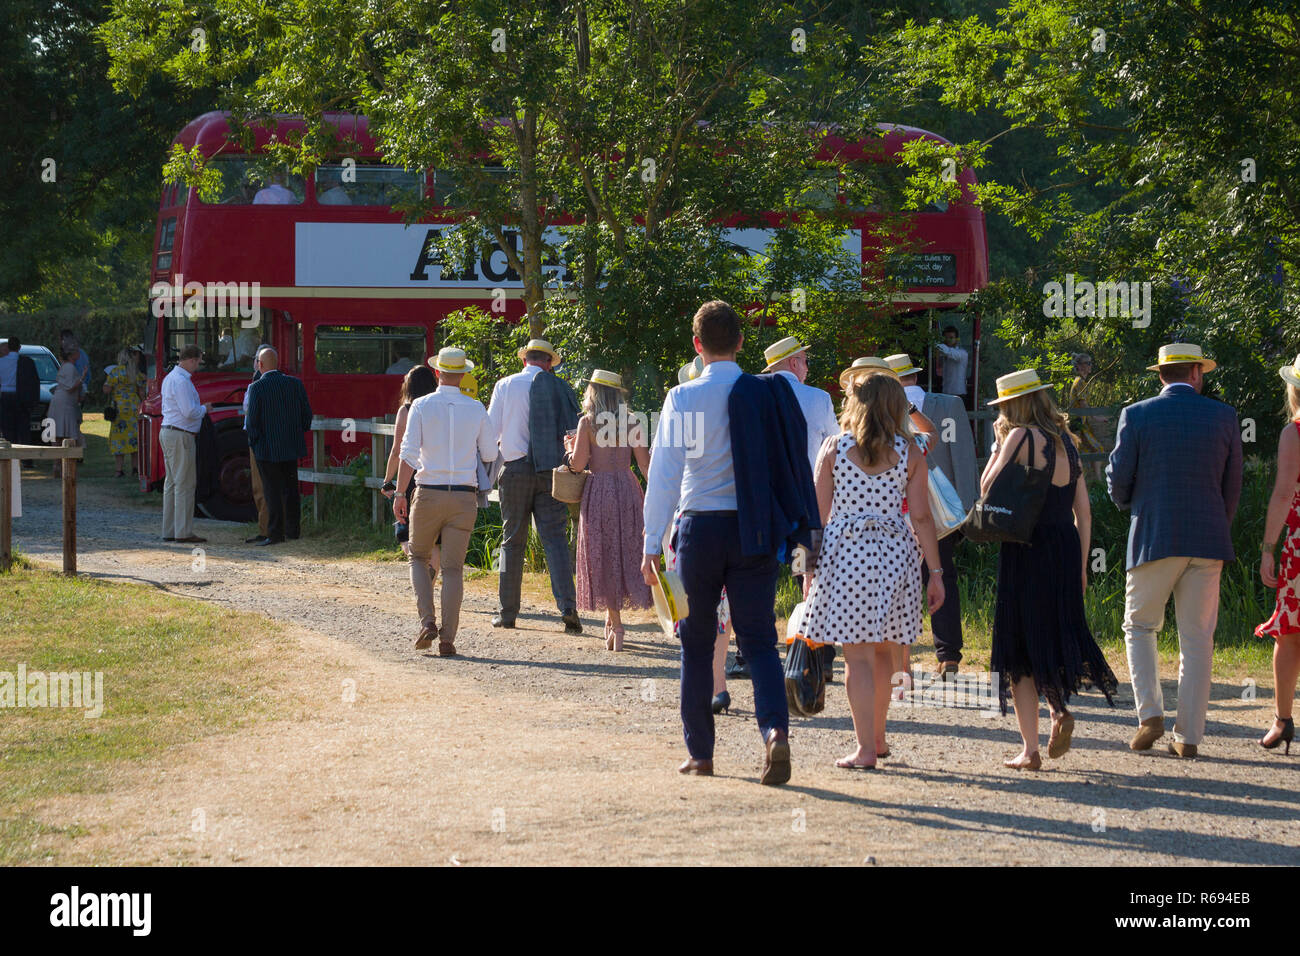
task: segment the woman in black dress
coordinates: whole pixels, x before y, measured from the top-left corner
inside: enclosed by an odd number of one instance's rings
[[[999,698],[1004,715],[1009,687],[1023,741],[1023,752],[1003,764],[1014,769],[1040,770],[1038,714],[1040,696],[1046,698],[1053,716],[1047,756],[1060,757],[1069,749],[1074,720],[1066,705],[1085,679],[1103,691],[1112,707],[1117,681],[1090,632],[1084,610],[1091,518],[1090,502],[1079,458],[1067,421],[1033,370],[1013,373],[997,380],[999,398],[989,404],[998,406],[1000,414],[995,424],[996,445],[981,480],[981,495],[987,492],[1002,469],[1011,461],[1051,473],[1051,482],[1030,544],[1003,543],[1001,547],[992,646],[992,670],[1000,676]]]

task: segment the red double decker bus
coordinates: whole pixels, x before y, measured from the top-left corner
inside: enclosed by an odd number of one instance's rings
[[[506,319],[523,316],[522,282],[498,249],[466,268],[443,268],[428,256],[430,234],[454,224],[453,218],[435,216],[408,227],[391,207],[416,196],[438,200],[439,177],[385,165],[362,116],[329,113],[326,118],[357,149],[349,160],[317,167],[305,178],[283,173],[260,179],[256,158],[274,135],[282,138],[304,128],[301,118],[277,117],[274,130],[255,126],[251,152],[234,143],[227,113],[209,112],[189,123],[174,140],[188,151],[196,147],[221,176],[221,194],[210,203],[182,184],[163,187],[153,260],[151,316],[146,334],[149,388],[139,421],[141,487],[160,487],[164,462],[157,439],[161,420],[161,381],[183,347],[198,344],[205,356],[193,380],[202,402],[211,406],[217,450],[205,476],[216,490],[201,506],[211,518],[253,520],[249,463],[241,409],[256,349],[265,342],[278,350],[282,370],[302,378],[315,413],[332,418],[370,418],[392,412],[403,373],[430,354],[433,328],[446,314],[473,304],[486,307],[504,289]],[[918,247],[898,309],[955,309],[988,280],[983,213],[964,196],[963,201],[911,214],[909,228]],[[837,143],[834,150],[859,150],[862,161],[886,162],[911,139],[935,135],[909,127],[891,127],[887,136],[869,146]],[[359,449],[327,436],[326,453],[337,460],[352,457]],[[867,263],[873,255],[859,228],[846,239]],[[960,182],[974,184],[973,173],[963,170]],[[864,225],[880,214],[863,210]]]

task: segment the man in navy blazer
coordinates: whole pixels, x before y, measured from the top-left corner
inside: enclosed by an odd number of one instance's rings
[[[1128,659],[1140,726],[1130,745],[1133,750],[1147,750],[1164,734],[1163,703],[1155,645],[1170,595],[1174,598],[1180,646],[1178,712],[1170,752],[1181,757],[1195,757],[1204,731],[1210,691],[1214,633],[1218,612],[1222,564],[1233,559],[1230,528],[1240,497],[1242,478],[1242,441],[1236,412],[1229,406],[1201,395],[1203,376],[1217,366],[1194,344],[1163,345],[1156,365],[1163,387],[1159,395],[1123,409],[1106,473],[1110,496],[1120,508],[1131,509],[1124,626]]]
[[[272,347],[264,347],[259,354],[262,375],[248,387],[248,406],[245,428],[261,479],[268,510],[268,534],[255,543],[260,546],[282,543],[286,538],[297,539],[300,532],[300,501],[297,463],[307,452],[304,433],[310,430],[313,413],[304,386],[299,379],[285,374],[278,369],[278,354]]]

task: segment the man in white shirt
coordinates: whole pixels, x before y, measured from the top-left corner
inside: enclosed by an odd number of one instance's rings
[[[405,490],[414,474],[417,485],[414,501],[410,506],[409,539],[411,551],[410,574],[421,624],[416,650],[430,648],[434,634],[439,637],[439,656],[453,656],[463,594],[463,564],[477,514],[478,461],[496,459],[496,436],[483,405],[458,389],[463,376],[475,367],[460,349],[444,348],[429,362],[439,379],[439,388],[411,404],[402,444],[397,487]],[[441,536],[442,628],[436,625],[430,564],[433,548]],[[394,494],[394,514],[398,521],[406,520],[409,507],[401,490]]]
[[[663,537],[679,504],[682,513],[676,548],[678,568],[692,611],[677,627],[681,645],[681,714],[689,759],[678,768],[683,774],[712,775],[715,736],[711,700],[713,692],[713,660],[717,631],[716,607],[723,586],[727,591],[738,646],[749,663],[754,690],[755,715],[766,746],[762,784],[779,785],[790,779],[788,715],[781,662],[775,643],[774,601],[778,565],[775,554],[751,556],[742,553],[730,427],[729,398],[742,373],[735,359],[743,340],[739,316],[726,302],[712,301],[702,305],[693,318],[694,346],[705,364],[701,375],[668,391],[655,434],[644,507],[643,577],[649,586],[656,587]]]
[[[817,456],[822,444],[827,437],[840,434],[840,428],[831,397],[826,391],[804,384],[808,374],[806,347],[794,337],[786,337],[765,350],[766,367],[763,372],[781,374],[789,381],[805,418],[807,428],[808,450],[810,465],[815,473]]]
[[[197,436],[208,408],[201,403],[191,377],[199,366],[203,353],[199,347],[191,345],[181,350],[177,365],[164,378],[161,390],[162,422],[159,439],[164,458],[165,476],[163,495],[163,540],[184,543],[202,543],[207,539],[194,535],[193,528],[197,474],[195,464]]]
[[[961,396],[965,408],[967,391],[968,352],[960,345],[959,331],[955,326],[949,325],[942,331],[943,341],[934,346],[941,355],[939,366],[941,374],[940,390],[947,394]]]

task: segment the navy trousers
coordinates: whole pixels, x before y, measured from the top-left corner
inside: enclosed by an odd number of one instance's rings
[[[691,614],[678,627],[682,647],[680,707],[686,745],[691,758],[712,760],[715,740],[714,719],[711,706],[713,689],[712,661],[717,633],[717,605],[724,586],[727,591],[738,649],[750,668],[758,727],[763,740],[773,728],[788,732],[789,717],[783,670],[778,650],[774,608],[778,566],[775,554],[753,557],[741,555],[738,519],[734,514],[683,514],[677,537],[677,567],[687,594]]]

